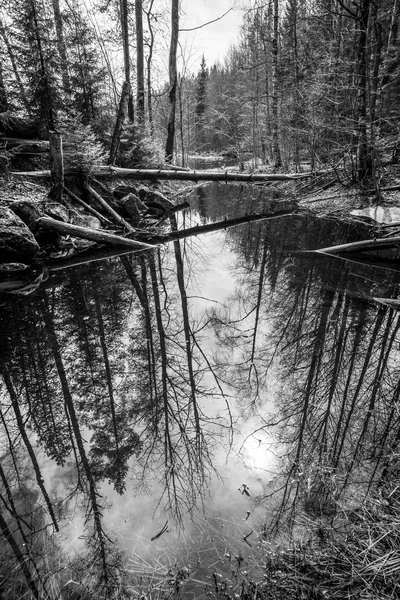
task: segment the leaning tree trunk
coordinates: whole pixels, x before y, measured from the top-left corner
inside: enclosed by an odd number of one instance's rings
[[[165,152],[165,158],[166,162],[172,162],[174,149],[175,127],[176,98],[177,84],[177,68],[176,59],[178,42],[179,26],[179,0],[172,0],[171,21],[171,38],[169,60],[169,113],[167,129],[167,136]]]
[[[113,165],[115,164],[119,146],[121,137],[122,129],[127,116],[129,113],[129,101],[131,94],[131,90],[129,82],[125,81],[122,88],[120,102],[116,121],[113,134],[108,162],[108,164]]]

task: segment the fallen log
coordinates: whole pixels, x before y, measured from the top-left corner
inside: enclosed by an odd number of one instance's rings
[[[0,137],[0,147],[6,150],[15,150],[19,154],[34,154],[49,153],[49,141],[45,140],[36,140],[24,139],[9,137]]]
[[[364,251],[368,250],[379,249],[392,248],[396,246],[400,246],[400,236],[394,236],[390,237],[366,240],[338,245],[315,250],[317,253],[334,255],[343,253]]]
[[[273,219],[295,214],[299,216],[299,213],[292,209],[283,209],[264,213],[247,215],[230,219],[227,219],[204,225],[200,225],[177,231],[174,231],[169,234],[163,235],[150,235],[146,238],[150,243],[157,244],[161,244],[207,233],[223,230],[243,224],[257,221]]]
[[[93,173],[97,178],[112,177],[120,179],[159,180],[197,181],[248,182],[271,181],[288,181],[310,177],[315,175],[315,173],[289,174],[242,173],[227,171],[222,172],[200,171],[179,171],[168,169],[128,169],[109,166],[111,167],[102,167]]]
[[[136,232],[134,228],[122,217],[93,189],[90,185],[86,185],[86,188],[90,194],[102,207],[102,208],[112,216],[114,220],[128,230],[129,232],[134,233]]]
[[[114,247],[128,247],[133,249],[144,248],[153,248],[155,244],[151,244],[141,241],[133,240],[109,233],[103,230],[96,230],[85,227],[74,225],[56,220],[49,217],[42,217],[37,220],[38,225],[45,229],[58,232],[64,235],[68,235],[79,238],[93,241],[102,244]]]
[[[89,205],[83,200],[75,194],[70,190],[64,186],[63,190],[70,198],[83,207],[90,213],[94,216],[95,216],[102,222],[104,222],[108,224],[111,224],[110,220],[108,219]]]
[[[166,180],[195,181],[248,182],[289,181],[314,177],[331,171],[300,173],[296,174],[246,173],[241,173],[226,171],[222,172],[196,171],[184,171],[148,169],[127,169],[110,166],[104,166],[96,169],[92,174],[95,178],[102,179],[107,178],[145,180]],[[17,176],[23,176],[37,178],[46,178],[50,177],[50,170],[43,170],[41,171],[12,171],[11,174]],[[69,171],[64,175],[78,175],[78,173]]]

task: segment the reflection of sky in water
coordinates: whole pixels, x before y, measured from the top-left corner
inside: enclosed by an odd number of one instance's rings
[[[225,391],[229,396],[229,402],[234,424],[234,434],[232,448],[228,447],[228,431],[225,439],[219,441],[213,453],[213,463],[219,476],[213,475],[205,497],[203,508],[199,505],[199,512],[193,516],[193,522],[186,521],[184,531],[178,528],[159,501],[162,494],[162,486],[158,483],[163,474],[150,473],[146,493],[137,494],[132,472],[128,473],[126,491],[121,497],[109,483],[103,483],[100,487],[100,492],[109,505],[103,512],[103,521],[106,531],[117,538],[121,550],[126,552],[136,561],[148,557],[150,561],[166,559],[165,552],[168,548],[168,560],[181,557],[182,553],[190,555],[207,551],[219,554],[231,547],[241,548],[244,553],[250,549],[241,539],[252,529],[258,530],[263,519],[261,508],[253,512],[252,499],[263,492],[263,487],[275,472],[275,457],[271,450],[271,441],[261,428],[262,424],[255,412],[244,419],[234,397],[234,391],[225,385]],[[190,241],[186,246],[189,267],[185,264],[186,279],[190,268],[187,291],[190,314],[195,321],[201,321],[206,311],[224,304],[233,294],[238,284],[232,274],[236,256],[227,246],[224,232],[216,232]],[[80,550],[84,541],[80,538],[83,527],[82,518],[79,514],[68,521],[64,529],[65,544],[68,549]],[[203,398],[204,412],[213,419],[220,414],[225,422],[227,416],[225,400],[219,397]],[[207,329],[201,340],[202,348],[209,356],[217,351],[216,337],[211,327]],[[204,383],[207,388],[215,386],[212,375],[206,373]],[[151,541],[162,529],[168,519],[168,531],[155,540]],[[167,260],[173,261],[173,248],[169,247]],[[57,480],[58,472],[50,471],[53,482]],[[243,492],[243,484],[251,495]],[[210,428],[216,428],[216,424],[210,424]],[[212,514],[212,522],[207,521]]]

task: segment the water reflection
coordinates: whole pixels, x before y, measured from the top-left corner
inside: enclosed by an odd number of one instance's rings
[[[341,510],[354,511],[368,494],[383,489],[397,473],[394,459],[399,437],[399,313],[391,306],[372,300],[397,298],[399,273],[312,255],[304,251],[357,238],[358,232],[350,225],[303,215],[250,224],[196,240],[176,241],[169,247],[77,267],[53,276],[27,297],[1,296],[1,500],[0,527],[6,542],[2,547],[4,597],[31,595],[36,598],[56,598],[79,591],[82,598],[138,597],[153,587],[165,597],[183,592],[190,597],[202,597],[209,591],[217,597],[244,596],[244,570],[259,575],[267,542],[272,544],[273,535],[294,534],[306,517],[320,521],[322,532]],[[207,193],[199,190],[197,199],[202,222],[263,206],[265,192],[252,195],[237,185],[238,202],[233,202],[232,186],[211,186]]]

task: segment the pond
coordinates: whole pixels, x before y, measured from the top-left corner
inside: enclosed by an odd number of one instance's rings
[[[249,597],[254,582],[265,577],[265,560],[287,544],[318,545],[337,522],[339,536],[346,516],[355,515],[373,493],[380,495],[398,476],[400,341],[398,303],[400,276],[391,262],[370,264],[314,254],[314,249],[360,239],[363,226],[303,213],[252,223],[172,243],[152,250],[52,271],[32,293],[24,295],[0,294],[1,502],[0,527],[6,542],[1,545],[1,584],[5,598],[162,598]],[[263,188],[215,184],[195,189],[190,198],[191,209],[182,217],[181,227],[249,213],[269,199]]]

